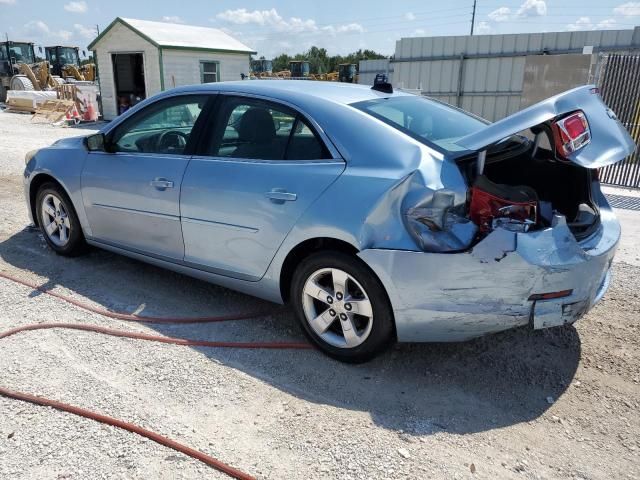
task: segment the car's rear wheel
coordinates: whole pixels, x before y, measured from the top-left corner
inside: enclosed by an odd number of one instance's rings
[[[61,187],[53,183],[45,183],[39,189],[36,198],[36,211],[39,227],[48,245],[57,253],[64,256],[77,256],[85,251],[86,245],[79,221],[71,201]]]
[[[356,363],[367,361],[384,350],[394,340],[393,313],[384,288],[373,272],[360,259],[340,252],[328,251],[314,254],[301,261],[293,276],[291,290],[291,297],[296,313],[305,333],[315,345],[332,357],[342,361]]]

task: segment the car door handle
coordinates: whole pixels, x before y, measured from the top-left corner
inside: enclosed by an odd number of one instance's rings
[[[270,191],[265,193],[265,196],[273,202],[278,204],[282,204],[287,201],[297,201],[297,194],[288,192],[283,189],[273,189]]]
[[[168,180],[164,178],[156,178],[150,182],[151,186],[159,190],[165,190],[169,188],[174,188],[174,182]]]

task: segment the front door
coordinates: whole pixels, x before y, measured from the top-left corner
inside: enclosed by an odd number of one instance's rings
[[[218,104],[210,143],[202,153],[207,154],[193,157],[185,173],[181,198],[181,210],[186,263],[224,275],[249,280],[256,280],[262,277],[282,242],[298,219],[316,199],[346,168],[343,160],[333,158],[309,122],[296,112],[282,105],[255,99],[227,96]]]
[[[190,159],[189,150],[195,140],[192,132],[208,97],[201,95],[185,95],[159,101],[138,112],[107,135],[107,148],[109,152],[89,152],[82,176],[83,200],[93,239],[111,245],[164,258],[181,261],[184,255],[180,218],[179,202],[181,181]]]

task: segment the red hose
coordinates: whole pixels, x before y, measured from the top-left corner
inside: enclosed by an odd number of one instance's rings
[[[252,476],[243,472],[199,451],[174,441],[159,434],[127,422],[54,400],[0,387],[0,392],[2,396],[53,408],[132,432],[198,460],[234,478],[241,480],[255,480]],[[44,323],[27,325],[0,332],[0,340],[22,332],[49,329],[65,329],[85,331],[124,338],[143,340],[177,345],[222,348],[265,349],[312,349],[311,344],[296,342],[226,342],[193,340],[131,332],[91,325],[62,323]],[[266,313],[258,313],[213,317],[191,318],[171,318],[149,317],[118,313],[94,307],[67,296],[46,290],[34,283],[0,272],[2,278],[37,290],[85,310],[115,319],[138,322],[184,324],[188,323],[206,323],[254,318]]]

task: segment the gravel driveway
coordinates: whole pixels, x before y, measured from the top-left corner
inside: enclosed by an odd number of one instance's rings
[[[569,478],[594,479],[640,478],[640,326],[640,266],[621,261],[614,264],[615,280],[605,300],[575,326],[534,332],[522,329],[456,345],[400,345],[373,362],[357,366],[342,365],[314,351],[256,351],[182,347],[61,330],[25,333],[0,341],[1,385],[52,398],[124,419],[176,439],[260,478],[280,479]],[[0,113],[0,269],[96,306],[151,315],[204,316],[273,308],[274,314],[257,319],[219,324],[180,326],[135,325],[89,313],[28,288],[0,279],[0,331],[29,323],[58,322],[94,324],[126,330],[208,340],[303,340],[291,314],[258,300],[96,249],[81,258],[67,259],[53,255],[38,232],[29,229],[20,176],[25,152],[62,137],[86,132],[31,124],[28,116]],[[198,462],[135,435],[54,410],[0,397],[0,479],[184,479],[227,478]],[[633,240],[628,254],[638,259],[638,239]]]

